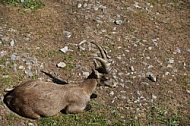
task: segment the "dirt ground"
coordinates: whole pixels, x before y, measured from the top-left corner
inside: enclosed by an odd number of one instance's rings
[[[0,62],[0,95],[2,99],[5,93],[3,89],[12,87],[27,79],[40,79],[44,81],[51,81],[50,77],[40,72],[41,70],[51,74],[55,77],[70,83],[77,83],[82,81],[91,70],[93,63],[89,58],[97,54],[95,47],[90,45],[84,45],[85,50],[80,50],[77,45],[82,41],[93,41],[103,46],[107,51],[110,57],[110,61],[112,64],[112,72],[110,75],[109,85],[114,85],[114,88],[102,87],[97,87],[96,93],[98,97],[92,101],[97,104],[101,104],[103,107],[102,112],[108,108],[116,108],[118,113],[117,118],[110,114],[106,114],[109,123],[106,125],[112,125],[113,118],[117,119],[122,121],[121,125],[127,125],[131,121],[139,122],[134,125],[173,125],[180,125],[185,126],[190,125],[190,8],[190,0],[148,0],[144,1],[138,0],[135,1],[131,0],[80,0],[76,1],[64,0],[44,0],[45,6],[36,10],[27,9],[20,6],[14,6],[7,4],[0,4]],[[23,118],[10,111],[1,100],[0,107],[0,125],[11,125],[15,126],[26,125],[38,125],[40,121],[31,120]],[[59,68],[55,65],[60,62],[65,62],[67,66],[64,68]],[[70,49],[65,53],[61,52],[60,49],[66,46]],[[151,75],[156,78],[155,82],[146,77]],[[98,111],[95,107],[92,111]],[[32,76],[28,71],[30,70]]]

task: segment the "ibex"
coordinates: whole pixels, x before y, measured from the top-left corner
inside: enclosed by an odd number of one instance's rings
[[[56,115],[59,112],[63,110],[67,113],[79,113],[85,111],[83,110],[88,110],[92,107],[89,104],[91,94],[92,94],[96,87],[101,81],[101,80],[105,80],[104,75],[109,73],[111,69],[110,64],[108,61],[106,52],[105,51],[102,47],[97,44],[92,42],[93,44],[97,46],[100,51],[101,55],[101,57],[94,57],[95,63],[95,67],[96,68],[92,69],[92,73],[80,84],[66,84],[64,85],[56,84],[52,82],[45,82],[37,80],[32,80],[22,83],[21,84],[10,91],[5,95],[4,100],[5,104],[13,111],[21,116],[33,119],[38,119],[41,117],[47,117]],[[101,63],[101,66],[98,66],[97,60]]]

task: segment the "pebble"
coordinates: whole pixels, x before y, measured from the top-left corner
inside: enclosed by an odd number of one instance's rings
[[[5,51],[0,51],[0,58],[4,56],[5,55]]]
[[[26,125],[29,126],[34,126],[34,124],[30,122]]]
[[[67,31],[63,31],[64,36],[68,38],[72,37],[71,36],[71,32]]]
[[[146,77],[152,81],[152,82],[156,82],[157,81],[156,77],[152,74],[154,73],[148,72],[146,73]]]
[[[81,8],[82,6],[81,2],[80,4],[79,2],[77,5],[77,8]]]
[[[109,93],[112,97],[114,94],[114,92],[112,91]]]
[[[115,24],[120,25],[124,22],[121,20],[117,20],[116,19]]]
[[[18,69],[23,70],[26,68],[23,66],[19,66]]]
[[[69,52],[69,50],[68,46],[63,47],[65,48],[60,49],[61,52],[66,53],[68,50]]]
[[[172,58],[171,57],[168,61],[168,63],[173,64],[174,63],[174,59]]]
[[[11,60],[14,60],[12,61],[16,60],[17,56],[14,54],[11,55]]]
[[[66,63],[62,62],[61,62],[57,64],[57,67],[62,68],[66,67]]]
[[[87,77],[91,74],[88,72],[82,72],[82,75],[86,77]]]
[[[15,41],[13,40],[11,40],[10,45],[11,46],[13,47],[15,43]]]
[[[157,95],[156,97],[153,93],[152,95],[152,99],[157,99]]]
[[[189,48],[187,50],[190,54],[190,48]]]
[[[190,90],[186,90],[187,93],[190,94]]]
[[[130,69],[133,73],[135,71],[133,66],[131,66]]]
[[[33,75],[32,71],[29,69],[24,72],[30,77],[34,76]]]
[[[152,50],[152,49],[151,45],[149,48],[148,46],[148,50]]]
[[[95,6],[92,8],[96,11],[98,11],[99,8],[96,6]]]
[[[103,23],[99,17],[95,17],[97,18],[93,19],[93,21],[97,22],[99,24]]]
[[[181,53],[181,52],[180,48],[176,48],[176,50],[172,53],[174,54]]]

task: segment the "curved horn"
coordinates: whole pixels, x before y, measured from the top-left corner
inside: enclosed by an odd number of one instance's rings
[[[108,63],[107,60],[104,59],[99,57],[92,57],[97,60],[101,63],[103,70],[104,73],[107,74],[111,71],[111,65],[110,67],[111,63]]]
[[[106,52],[101,46],[94,42],[89,42],[91,43],[98,47],[99,50],[103,59],[108,60],[107,57]]]

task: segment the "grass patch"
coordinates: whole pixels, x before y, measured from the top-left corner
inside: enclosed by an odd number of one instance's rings
[[[44,6],[45,6],[44,2],[43,2],[40,0],[0,0],[0,3],[13,5],[14,6],[21,6],[25,8],[29,8],[33,10],[36,9],[40,8]]]
[[[105,115],[98,113],[94,113],[96,114],[70,114],[64,115],[57,117],[44,118],[40,119],[40,121],[38,123],[39,126],[60,126],[64,125],[66,126],[69,125],[67,126],[73,125],[78,126],[97,125],[106,125],[107,121],[107,119]]]
[[[180,124],[181,120],[182,120],[180,115],[172,113],[169,113],[169,110],[163,107],[161,108],[152,108],[149,114],[148,113],[148,118],[149,122],[148,125],[155,124],[164,124],[168,126],[176,126]]]
[[[115,107],[113,108],[108,108],[105,106],[104,105],[92,102],[90,103],[93,109],[87,112],[82,113],[78,114],[61,114],[57,116],[53,117],[46,118],[42,118],[38,121],[38,125],[41,126],[77,126],[103,126],[112,125],[123,126],[126,124],[122,121],[121,121],[120,117],[118,114],[114,116],[113,116],[110,114],[113,109],[116,111],[117,111]]]
[[[48,52],[48,57],[53,57],[57,55],[58,53],[58,51],[54,50],[52,50]]]
[[[0,78],[1,85],[0,86],[1,88],[3,85],[10,86],[15,85],[18,81],[22,80],[23,77],[22,76],[16,77],[12,77],[8,75],[7,76],[7,77]]]

